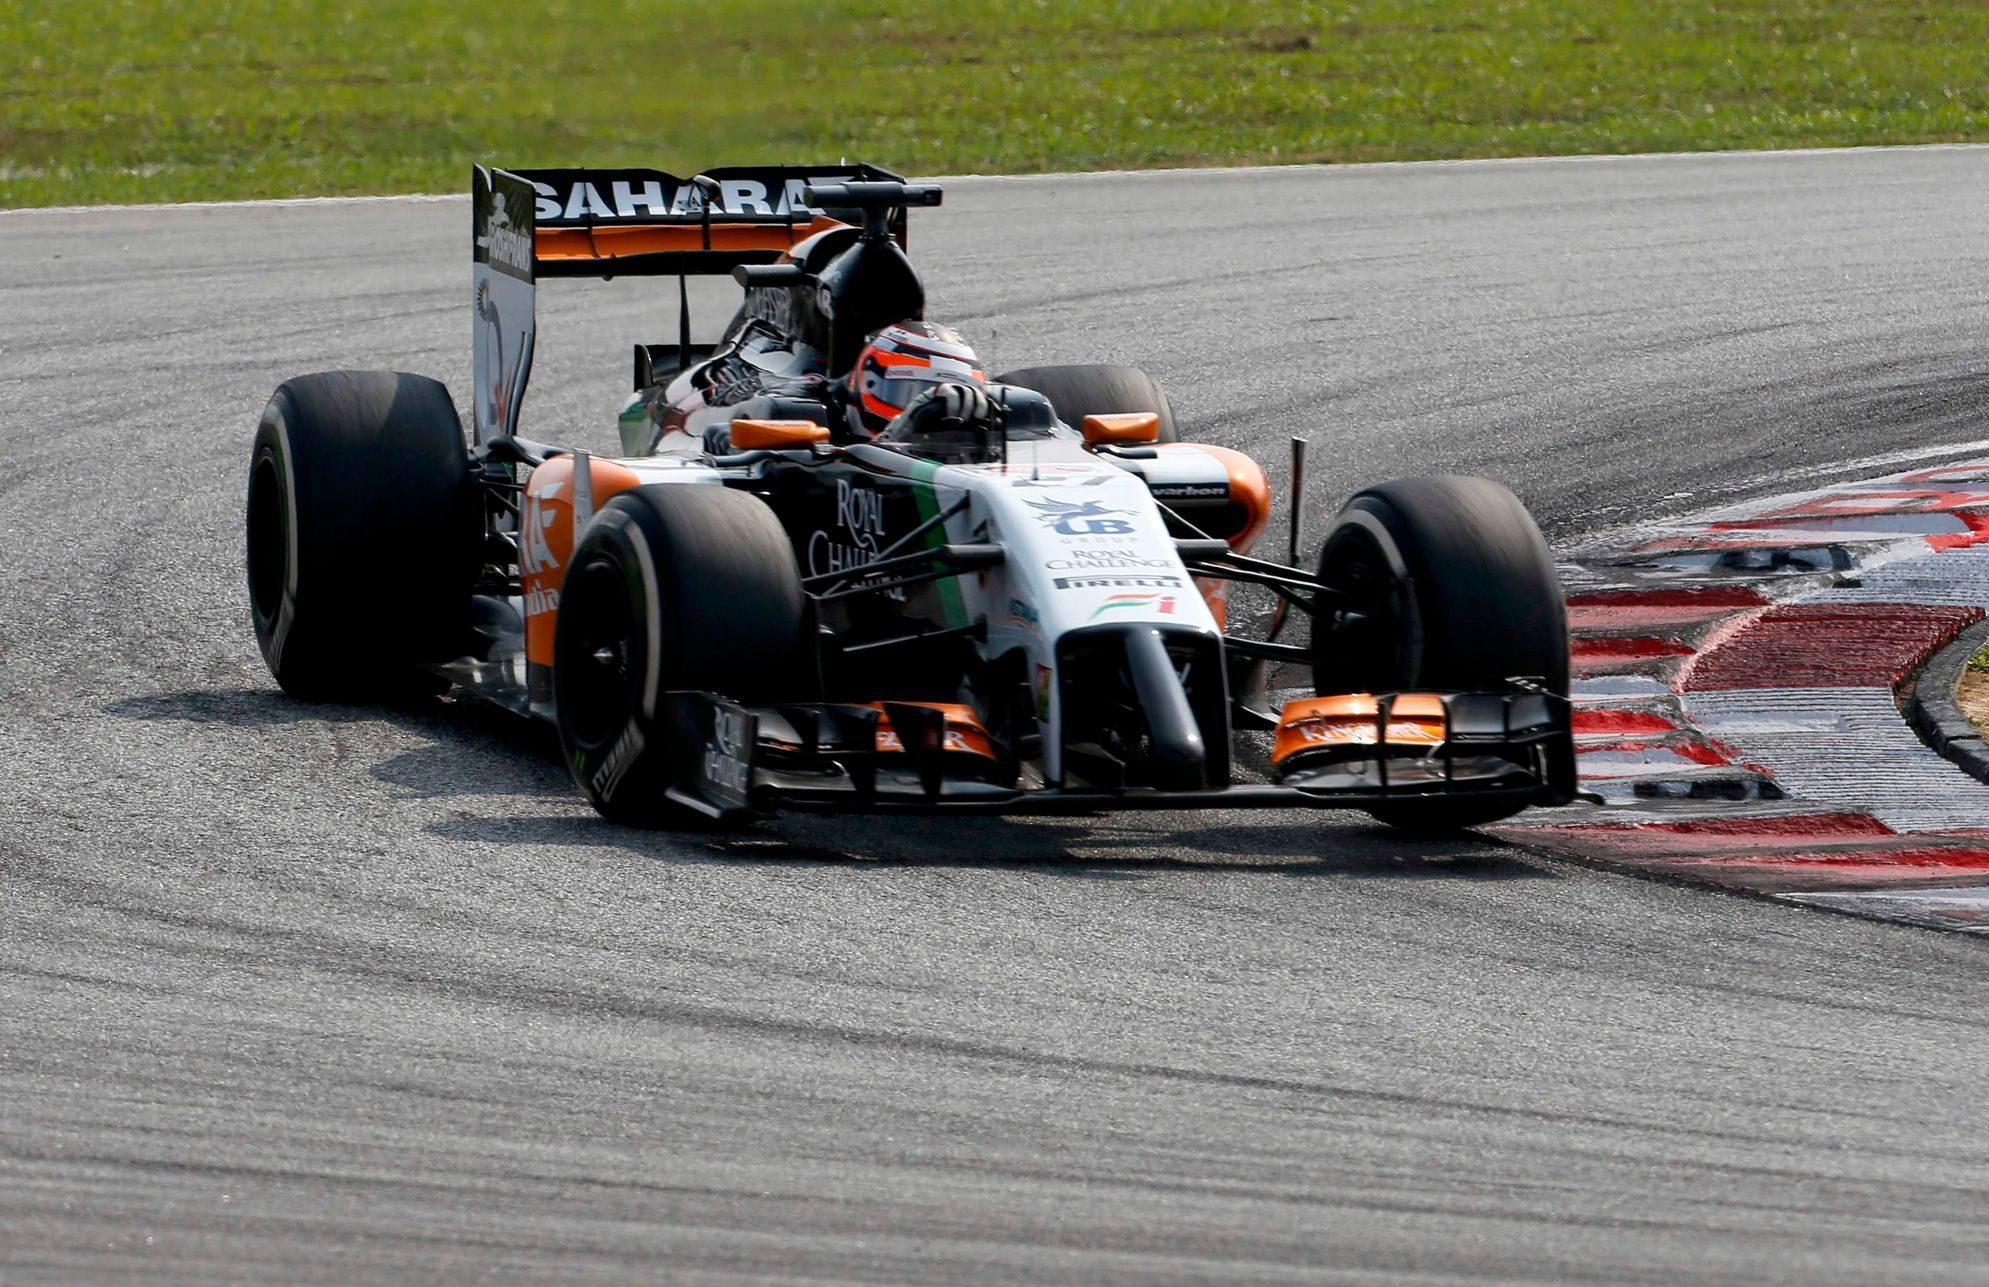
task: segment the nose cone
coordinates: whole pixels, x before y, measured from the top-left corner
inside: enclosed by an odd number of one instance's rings
[[[1139,704],[1146,717],[1152,747],[1149,765],[1152,786],[1168,790],[1194,790],[1208,787],[1207,749],[1188,694],[1168,652],[1161,631],[1152,627],[1129,627],[1123,637],[1128,667]]]

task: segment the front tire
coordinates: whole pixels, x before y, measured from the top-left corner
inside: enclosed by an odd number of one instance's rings
[[[1434,476],[1399,480],[1360,492],[1345,505],[1321,547],[1320,579],[1344,592],[1339,611],[1314,618],[1315,689],[1320,692],[1427,690],[1464,691],[1502,688],[1513,678],[1530,678],[1563,698],[1569,691],[1570,655],[1565,603],[1549,549],[1528,511],[1507,489],[1485,478]],[[1371,809],[1378,820],[1404,830],[1436,834],[1496,821],[1524,808],[1507,802],[1430,800]]]
[[[246,576],[257,643],[272,674],[287,694],[305,700],[383,700],[434,687],[418,667],[461,653],[481,536],[476,492],[456,410],[445,386],[427,377],[384,371],[340,371],[301,376],[279,386],[262,413],[254,441],[246,507]]]
[[[1169,443],[1180,441],[1170,401],[1161,385],[1145,371],[1129,366],[1094,364],[1044,366],[1018,369],[998,376],[995,382],[1035,390],[1048,398],[1062,420],[1073,428],[1080,428],[1086,415],[1152,412],[1160,417],[1158,442]]]
[[[807,604],[788,537],[770,508],[751,494],[708,485],[653,485],[624,492],[605,506],[583,535],[563,582],[554,645],[553,680],[556,720],[564,760],[593,807],[608,819],[629,826],[685,826],[701,820],[695,812],[666,798],[667,790],[688,780],[702,739],[677,719],[665,697],[669,692],[705,692],[747,704],[814,700],[821,687]]]

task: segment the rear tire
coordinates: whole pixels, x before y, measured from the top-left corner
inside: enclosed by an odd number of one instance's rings
[[[1170,401],[1160,384],[1142,369],[1117,365],[1058,365],[1018,369],[997,377],[995,383],[1012,384],[1039,392],[1048,398],[1062,420],[1078,429],[1087,415],[1152,412],[1160,417],[1159,442],[1168,443],[1180,441]]]
[[[1528,511],[1507,489],[1485,478],[1435,476],[1399,480],[1363,491],[1347,502],[1322,545],[1319,567],[1321,579],[1348,592],[1347,615],[1315,617],[1313,647],[1316,691],[1488,690],[1516,677],[1531,677],[1561,697],[1569,690],[1570,652],[1564,599],[1549,549]],[[1415,802],[1369,810],[1378,820],[1409,832],[1441,833],[1491,822],[1518,812],[1525,806],[1468,800]]]
[[[611,821],[632,826],[687,826],[703,822],[703,816],[666,798],[667,789],[688,780],[701,744],[697,731],[679,724],[663,695],[680,691],[708,692],[746,704],[814,700],[821,688],[808,611],[790,541],[771,508],[751,494],[703,484],[639,487],[615,497],[586,529],[563,581],[554,645],[553,682],[557,727],[564,760],[593,807]]]
[[[459,419],[446,387],[428,377],[382,371],[342,371],[301,376],[280,385],[263,412],[255,437],[247,497],[246,570],[253,626],[266,664],[286,694],[305,700],[383,700],[438,688],[418,667],[462,653],[470,599],[479,560],[480,515]]]

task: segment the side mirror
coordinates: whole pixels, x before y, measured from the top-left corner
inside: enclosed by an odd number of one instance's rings
[[[830,431],[826,426],[807,420],[759,420],[742,418],[730,422],[730,440],[734,450],[781,449],[803,448],[830,439]]]
[[[1158,440],[1160,423],[1158,414],[1147,412],[1089,415],[1083,418],[1082,434],[1086,442],[1091,445],[1152,443]]]

